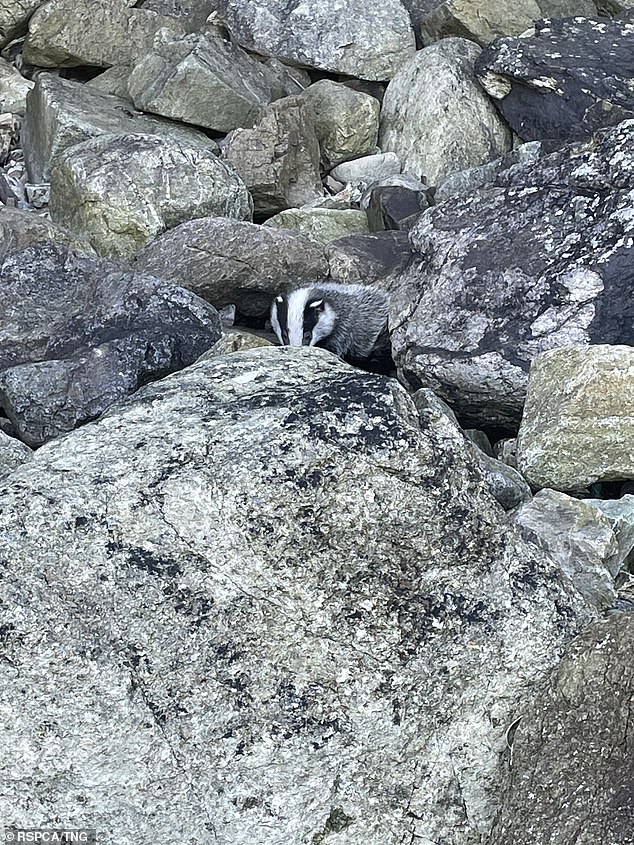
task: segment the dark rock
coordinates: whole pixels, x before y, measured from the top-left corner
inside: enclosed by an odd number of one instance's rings
[[[327,243],[324,248],[333,280],[344,283],[374,284],[386,280],[391,274],[405,271],[414,256],[407,235],[401,232],[392,231],[367,234],[355,234],[342,237]]]
[[[0,407],[15,426],[21,438],[30,445],[38,445],[99,415],[116,400],[136,390],[140,385],[191,364],[220,337],[220,325],[215,309],[188,291],[147,274],[130,272],[106,261],[69,251],[66,246],[50,243],[30,247],[5,259],[0,267],[2,306],[0,313]]]
[[[524,140],[552,139],[563,142],[585,138],[599,128],[614,125],[634,116],[634,58],[632,24],[626,21],[575,17],[566,19],[540,21],[535,28],[535,36],[499,39],[483,51],[476,64],[476,72],[482,83],[513,130]]]
[[[452,405],[465,425],[486,429],[498,427],[516,431],[525,398],[530,361],[540,351],[570,344],[634,344],[634,242],[631,235],[631,192],[634,187],[634,120],[601,133],[592,143],[560,149],[531,165],[513,167],[501,174],[493,185],[426,210],[409,235],[417,258],[391,285],[392,347],[402,378],[416,388],[430,386]]]
[[[403,229],[408,230],[415,222],[417,218],[429,205],[428,195],[424,185],[416,180],[409,180],[401,178],[397,184],[389,184],[389,180],[384,180],[387,184],[380,184],[370,188],[364,197],[362,205],[365,209],[370,229],[374,231],[385,229]]]

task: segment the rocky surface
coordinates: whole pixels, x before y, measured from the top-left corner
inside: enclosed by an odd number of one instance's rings
[[[291,288],[327,278],[328,264],[321,247],[310,240],[289,231],[218,217],[208,217],[183,223],[155,239],[137,257],[136,267],[189,289],[219,308],[233,303],[244,316],[263,316],[268,314],[273,297]]]
[[[43,4],[46,0],[2,0],[2,4],[0,8],[0,48],[4,47],[15,38],[21,35],[26,31],[29,18],[37,8]]]
[[[399,232],[378,232],[370,234],[353,234],[333,240],[325,245],[324,250],[332,279],[343,283],[378,284],[384,282],[394,273],[402,272],[414,257],[406,234]]]
[[[536,24],[534,36],[499,40],[488,47],[477,60],[477,75],[513,130],[524,140],[549,139],[564,141],[584,138],[601,127],[615,125],[628,118],[634,117],[634,54],[632,50],[633,24],[628,20],[587,19],[582,17],[573,17],[563,20],[547,20]]]
[[[597,481],[634,478],[634,350],[631,346],[593,345],[586,347],[566,347],[545,352],[535,358],[531,367],[526,403],[518,438],[518,467],[533,485],[568,490],[581,489]]]
[[[3,308],[0,312],[0,407],[25,442],[34,447],[99,415],[117,399],[137,389],[141,385],[191,363],[221,336],[216,309],[186,290],[147,274],[133,273],[105,261],[70,251],[67,247],[51,243],[33,246],[6,257],[0,266]]]
[[[33,82],[24,78],[10,63],[0,58],[0,113],[23,114],[26,108],[26,97],[28,93],[34,86]]]
[[[409,230],[414,224],[419,216],[429,205],[429,193],[425,184],[405,174],[380,180],[369,188],[362,198],[361,206],[366,212],[369,226],[371,230],[394,229],[402,229]]]
[[[603,133],[592,144],[566,147],[530,165],[516,166],[499,175],[493,185],[427,210],[409,234],[418,259],[393,282],[391,319],[393,352],[403,378],[415,387],[430,386],[447,399],[467,426],[496,427],[515,431],[521,417],[530,362],[538,352],[563,345],[592,343],[633,344],[631,267],[632,253],[631,191],[634,187],[634,122],[629,121]]]
[[[48,219],[26,211],[10,208],[0,205],[0,260],[12,253],[33,245],[47,241],[53,241],[87,253],[93,252],[90,245],[73,234],[54,224]]]
[[[544,689],[524,711],[514,736],[512,764],[498,819],[490,841],[491,845],[594,845],[598,843],[626,843],[632,836],[632,757],[629,739],[633,731],[631,702],[634,691],[634,613],[617,613],[609,616],[588,629],[574,643]]]
[[[254,127],[250,129],[238,129],[229,135],[222,151],[223,158],[243,179],[251,194],[256,213],[271,214],[310,202],[322,196],[323,192],[319,168],[320,151],[311,111],[303,98],[297,96],[281,99],[267,107]]]
[[[450,173],[482,164],[507,152],[511,146],[510,133],[476,79],[474,69],[480,51],[476,44],[461,38],[447,38],[420,51],[402,65],[388,86],[382,106],[379,145],[383,151],[393,151],[398,155],[404,170],[435,186]]]
[[[231,168],[210,151],[177,140],[137,134],[116,136],[106,135],[77,145],[58,157],[51,175],[50,211],[53,219],[90,243],[99,255],[130,259],[157,235],[190,219],[214,215],[249,220],[253,212],[252,200],[243,182]]]
[[[34,452],[25,444],[13,437],[8,436],[4,431],[0,430],[0,480],[15,470],[19,466],[31,460]]]
[[[238,352],[267,347],[272,347],[274,344],[269,340],[259,335],[248,332],[238,329],[230,329],[223,332],[220,339],[208,350],[199,357],[198,362],[210,360],[222,356]]]
[[[352,234],[369,232],[367,218],[364,212],[352,209],[316,208],[304,207],[306,208],[294,208],[283,211],[266,221],[264,225],[279,228],[286,228],[295,230],[316,242],[324,245],[334,240]]]
[[[48,178],[52,162],[67,148],[102,134],[121,134],[140,133],[157,135],[198,147],[202,150],[215,150],[217,144],[198,130],[135,111],[128,101],[101,93],[93,88],[49,74],[39,76],[34,88],[27,97],[28,106],[22,130],[22,138],[27,166],[32,180],[36,182]]]
[[[352,161],[341,163],[331,171],[331,177],[345,184],[350,183],[358,184],[366,187],[375,182],[400,174],[401,170],[401,163],[397,155],[392,152],[386,152],[360,157]]]
[[[399,0],[348,0],[344,7],[338,0],[322,0],[314,4],[290,3],[286,0],[217,0],[218,10],[233,39],[244,47],[256,53],[275,56],[291,64],[296,64],[370,80],[386,80],[393,76],[402,62],[414,54],[415,40],[408,12]]]
[[[7,717],[0,810],[11,823],[27,825],[40,812],[64,813],[79,826],[95,824],[112,839],[129,836],[163,845],[195,823],[202,842],[270,844],[318,840],[336,827],[349,842],[391,845],[416,837],[455,845],[479,839],[493,819],[505,730],[528,693],[557,662],[566,643],[592,616],[554,564],[504,525],[464,451],[462,436],[436,429],[430,417],[419,426],[414,407],[395,381],[354,371],[325,351],[287,348],[244,352],[208,361],[148,387],[97,422],[45,447],[1,487],[0,554],[5,562],[0,588],[6,628],[0,687],[0,712]],[[45,702],[48,728],[38,731]],[[7,777],[20,763],[21,778]]]

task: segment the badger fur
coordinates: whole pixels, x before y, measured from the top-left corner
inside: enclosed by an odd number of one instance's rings
[[[385,352],[389,347],[387,328],[388,303],[386,294],[373,287],[355,284],[317,283],[312,286],[300,288],[276,297],[271,307],[271,324],[281,344],[292,346],[310,345],[327,349],[342,358],[350,360],[362,360]]]

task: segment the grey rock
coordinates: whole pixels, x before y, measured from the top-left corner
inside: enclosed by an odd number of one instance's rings
[[[53,241],[87,253],[93,253],[92,247],[86,242],[43,217],[28,211],[9,208],[0,204],[0,261],[10,254],[21,250],[29,246],[48,241]]]
[[[473,43],[461,38],[447,38],[422,50],[403,64],[388,86],[382,106],[379,145],[383,150],[397,153],[404,170],[435,186],[453,172],[480,165],[505,153],[511,148],[511,134],[475,78],[474,65],[481,50]]]
[[[87,65],[101,67],[130,64],[150,50],[158,30],[170,30],[173,38],[186,33],[175,18],[148,10],[129,0],[49,0],[34,13],[29,23],[29,31],[24,47],[25,62],[41,67],[70,67]]]
[[[160,236],[146,247],[137,257],[137,267],[188,288],[218,308],[234,302],[242,315],[261,316],[268,314],[273,298],[286,290],[326,278],[328,274],[328,265],[322,248],[310,240],[288,231],[219,217],[195,219],[182,224]]]
[[[292,229],[323,245],[346,235],[369,232],[367,218],[364,212],[352,209],[316,208],[305,207],[286,210],[268,219],[263,225],[278,228],[285,228]]]
[[[272,347],[274,344],[269,340],[259,335],[238,329],[232,329],[224,331],[220,339],[208,350],[199,357],[198,362],[206,361],[220,356],[261,348]]]
[[[480,80],[513,130],[524,140],[551,139],[564,142],[587,137],[599,128],[614,125],[634,116],[634,53],[631,48],[632,22],[594,18],[571,17],[564,20],[544,20],[535,25],[535,34],[529,37],[500,39],[488,47],[478,59],[476,70]]]
[[[47,0],[2,0],[0,7],[0,48],[2,48],[14,39],[24,34],[26,31],[29,18],[34,11]]]
[[[585,503],[593,506],[606,516],[610,522],[619,547],[619,559],[624,566],[631,566],[631,555],[634,548],[634,495],[627,494],[618,499],[613,500],[599,499],[584,499]]]
[[[370,184],[379,180],[400,174],[401,170],[401,164],[397,155],[391,151],[362,157],[339,164],[331,172],[331,176],[344,184],[349,183],[361,184],[366,189]]]
[[[311,113],[305,101],[300,97],[287,97],[267,106],[253,129],[238,129],[229,135],[222,149],[223,159],[234,168],[244,181],[252,195],[256,213],[269,214],[310,202],[323,194],[319,168],[319,146]]]
[[[31,460],[33,456],[33,451],[25,444],[13,437],[7,435],[4,431],[0,430],[0,480],[11,473],[21,465]]]
[[[494,456],[499,460],[516,469],[517,469],[517,438],[504,438],[494,443]]]
[[[442,395],[458,412],[465,425],[487,429],[497,426],[510,434],[517,430],[524,402],[530,362],[540,351],[571,344],[634,344],[631,272],[632,253],[631,191],[634,187],[634,121],[629,121],[599,135],[592,144],[565,147],[530,165],[512,167],[497,178],[494,184],[426,210],[409,234],[416,258],[407,271],[394,279],[390,289],[392,349],[402,378],[415,389],[426,385]]]
[[[252,126],[261,108],[277,97],[284,96],[278,75],[270,68],[247,55],[243,50],[217,37],[192,34],[184,38],[156,44],[153,50],[147,52],[135,66],[128,80],[128,90],[137,108],[223,133],[229,132],[237,127]]]
[[[189,32],[199,32],[211,25],[208,21],[215,11],[215,0],[142,0],[142,8],[147,11],[152,11],[162,15],[166,15],[174,18]]]
[[[309,86],[303,94],[313,114],[317,136],[319,141],[322,155],[330,165],[336,165],[346,160],[373,153],[377,147],[380,107],[378,100],[372,96],[327,79],[323,79]]]
[[[192,363],[221,336],[216,309],[186,290],[147,274],[132,273],[106,261],[71,251],[66,246],[50,243],[31,247],[7,257],[0,266],[2,306],[0,313],[0,406],[23,440],[34,447],[99,415],[115,401],[137,389],[140,385]]]
[[[276,348],[243,352],[204,362],[146,387],[98,421],[40,449],[31,463],[2,484],[0,518],[1,598],[7,631],[0,671],[2,706],[15,714],[4,727],[1,811],[18,825],[63,815],[80,828],[98,824],[111,838],[167,845],[196,827],[200,843],[270,845],[318,841],[337,828],[347,843],[394,845],[415,838],[455,845],[478,841],[493,821],[506,727],[576,633],[594,616],[548,558],[508,529],[465,455],[462,437],[417,427],[416,411],[396,381],[355,371],[323,350]]]
[[[25,78],[8,62],[0,58],[0,113],[23,114],[26,108],[26,97],[28,93],[34,86],[34,82]]]
[[[538,492],[530,501],[521,505],[513,515],[513,521],[522,531],[525,537],[535,542],[555,560],[590,604],[600,610],[610,606],[616,598],[614,581],[623,561],[618,543],[610,520],[590,504],[552,489],[545,489]]]
[[[454,428],[460,430],[460,425],[451,407],[429,388],[421,388],[413,393],[411,397],[418,411],[423,411],[428,410],[438,416],[446,417],[453,424]]]
[[[562,490],[579,490],[597,481],[634,478],[634,350],[631,346],[598,345],[572,346],[547,351],[535,357],[531,366],[526,403],[518,437],[518,468],[535,487],[552,487]]]
[[[488,435],[484,432],[478,429],[470,429],[468,428],[463,430],[464,435],[476,445],[479,450],[490,457],[495,457]]]
[[[333,240],[326,244],[324,249],[332,279],[344,283],[379,284],[395,273],[402,272],[414,257],[406,234],[399,232],[380,232],[369,234],[354,234]]]
[[[85,83],[86,85],[99,91],[102,93],[112,95],[132,102],[128,88],[128,81],[132,68],[128,65],[119,65],[107,69],[102,73]]]
[[[415,49],[415,40],[408,13],[399,0],[348,0],[343,14],[343,7],[334,0],[322,0],[318,3],[306,4],[290,3],[286,0],[217,0],[218,9],[234,40],[247,49],[263,55],[271,55],[286,62],[371,80],[386,80],[392,77],[402,62],[411,56]]]
[[[501,810],[489,842],[494,845],[574,845],[624,844],[632,838],[632,759],[629,739],[634,728],[630,703],[634,691],[634,614],[614,613],[590,627],[571,645],[562,662],[537,696],[518,711],[522,718],[514,735],[512,763],[501,798]]]
[[[145,133],[169,138],[175,141],[197,146],[202,150],[215,150],[218,146],[202,132],[164,119],[142,114],[131,107],[130,103],[125,100],[104,94],[88,86],[48,74],[43,74],[38,77],[34,88],[27,97],[27,110],[22,129],[21,139],[31,182],[41,182],[47,180],[52,162],[68,147],[103,134]]]
[[[252,217],[253,205],[244,183],[230,167],[210,151],[178,140],[138,134],[100,137],[74,146],[58,157],[51,175],[50,213],[54,220],[90,242],[99,255],[130,259],[157,235],[190,219],[214,215],[248,220]]]
[[[398,229],[409,230],[415,223],[418,217],[429,205],[429,197],[427,185],[405,174],[380,180],[374,185],[370,186],[363,196],[361,206],[366,212],[370,229],[374,231],[385,229]]]

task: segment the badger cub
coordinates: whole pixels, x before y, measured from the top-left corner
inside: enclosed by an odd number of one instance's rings
[[[312,286],[300,288],[279,296],[274,300],[271,310],[271,324],[281,344],[291,346],[316,346],[327,349],[345,360],[359,361],[389,356],[389,339],[387,330],[388,302],[386,294],[373,287],[355,284],[317,283]]]

